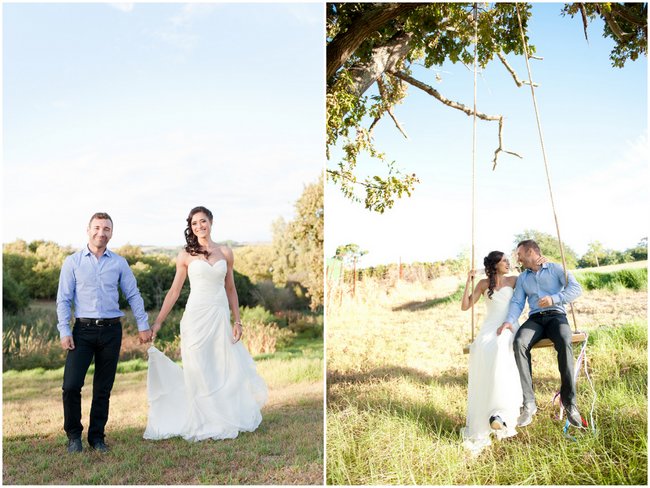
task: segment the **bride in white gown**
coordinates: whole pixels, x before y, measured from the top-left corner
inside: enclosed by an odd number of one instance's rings
[[[522,391],[517,367],[514,358],[512,343],[519,324],[513,324],[513,330],[505,330],[497,337],[497,331],[505,319],[516,282],[516,276],[505,276],[509,271],[509,261],[501,251],[493,251],[483,260],[487,276],[476,284],[474,292],[468,295],[471,279],[475,272],[470,270],[461,305],[462,310],[467,310],[480,299],[481,295],[485,296],[487,313],[477,337],[470,347],[470,357],[466,427],[462,430],[463,445],[475,455],[491,444],[491,433],[500,439],[517,435],[516,425],[522,400]]]
[[[238,298],[234,283],[232,250],[225,246],[219,246],[211,240],[212,213],[204,207],[195,207],[190,213],[185,233],[187,245],[179,254],[176,261],[176,274],[152,329],[154,338],[179,296],[186,277],[190,279],[190,295],[180,324],[182,369],[153,346],[149,350],[148,393],[149,409],[148,422],[143,438],[154,440],[180,436],[189,441],[235,438],[242,431],[254,431],[262,421],[261,410],[267,399],[267,386],[256,371],[253,359],[240,341],[242,334]],[[230,325],[230,311],[234,318],[234,327]]]

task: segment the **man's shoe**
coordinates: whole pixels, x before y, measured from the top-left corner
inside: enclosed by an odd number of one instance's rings
[[[523,406],[522,410],[517,422],[517,427],[524,427],[530,424],[534,415],[537,411],[537,408],[535,404],[529,404]]]
[[[505,423],[501,418],[500,416],[496,415],[495,416],[491,416],[489,420],[491,428],[495,430],[499,430],[507,428]]]
[[[101,453],[105,453],[109,452],[109,448],[108,447],[104,442],[103,440],[99,440],[101,441],[97,441],[90,445],[91,450],[97,451]]]
[[[83,451],[82,442],[80,437],[78,438],[72,439],[68,439],[67,450],[68,453],[79,453]]]
[[[565,407],[566,412],[567,418],[570,424],[576,427],[583,427],[582,418],[576,406],[577,405],[570,405]]]

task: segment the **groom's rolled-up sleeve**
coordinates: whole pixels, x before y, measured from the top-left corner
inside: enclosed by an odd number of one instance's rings
[[[512,299],[511,300],[505,322],[513,324],[518,320],[524,308],[526,298],[523,285],[523,273],[518,277]]]
[[[582,288],[571,272],[567,272],[568,282],[565,276],[564,271],[561,266],[554,267],[554,271],[558,276],[559,281],[563,284],[563,289],[556,294],[552,295],[553,304],[565,305],[572,302],[582,294]]]
[[[137,286],[137,282],[133,273],[126,260],[123,259],[121,269],[120,286],[133,312],[139,332],[150,330],[148,323],[148,314],[146,313],[143,300]]]
[[[72,335],[70,327],[71,311],[71,307],[74,299],[75,289],[75,279],[73,267],[72,257],[70,256],[65,259],[61,269],[57,294],[56,305],[58,322],[57,327],[59,331],[61,339]]]

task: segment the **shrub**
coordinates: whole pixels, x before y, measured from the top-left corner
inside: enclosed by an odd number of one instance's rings
[[[258,322],[251,323],[247,323],[244,329],[242,340],[251,355],[267,354],[276,352],[277,349],[290,345],[292,340],[296,334],[287,328],[281,329],[274,324],[266,324]]]
[[[278,312],[282,310],[305,310],[309,309],[310,300],[306,295],[300,285],[294,282],[288,282],[286,286],[277,288],[271,280],[265,280],[258,283],[254,291],[257,303],[264,306],[264,308],[273,312]]]
[[[277,326],[281,325],[281,320],[277,318],[274,314],[270,312],[260,305],[253,307],[241,307],[240,312],[241,320],[244,325],[251,323],[261,323],[266,325],[273,324]]]
[[[278,312],[275,316],[282,318],[286,322],[289,329],[297,334],[312,338],[322,338],[323,334],[323,318],[322,314],[308,314],[296,311],[287,311],[283,312]]]
[[[579,283],[587,290],[605,289],[612,291],[619,291],[626,288],[638,291],[647,290],[647,268],[639,268],[637,269],[626,269],[609,272],[596,272],[590,271],[580,272],[576,272],[575,276]]]
[[[3,310],[13,314],[23,311],[29,306],[30,300],[29,293],[27,287],[15,279],[12,272],[4,271],[3,274]]]

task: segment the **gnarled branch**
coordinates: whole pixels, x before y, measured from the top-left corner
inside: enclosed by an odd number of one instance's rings
[[[391,72],[392,75],[424,91],[440,101],[444,104],[450,107],[461,111],[470,116],[474,115],[474,111],[470,108],[458,102],[456,102],[445,97],[432,87],[416,79],[405,73],[399,72]],[[503,122],[504,120],[502,115],[490,115],[477,111],[476,116],[481,119],[487,121],[499,121],[498,137],[499,145],[494,154],[493,163],[493,170],[496,169],[497,161],[498,157],[501,152],[507,153],[522,159],[522,156],[515,152],[503,149],[503,139],[502,135],[503,129]]]
[[[329,80],[354,52],[369,35],[377,31],[388,22],[403,14],[423,5],[419,3],[378,3],[370,10],[359,16],[346,31],[339,34],[327,45],[327,58],[326,79]]]

